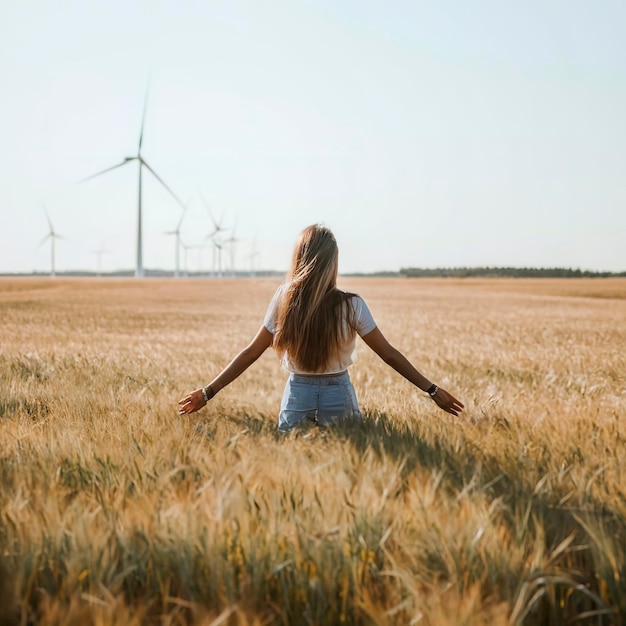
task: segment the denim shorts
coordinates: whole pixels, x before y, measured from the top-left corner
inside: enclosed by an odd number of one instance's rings
[[[354,389],[347,371],[340,374],[328,375],[308,375],[290,374],[283,393],[279,417],[278,429],[284,433],[305,420],[309,420],[321,426],[325,426],[346,419],[362,419]]]

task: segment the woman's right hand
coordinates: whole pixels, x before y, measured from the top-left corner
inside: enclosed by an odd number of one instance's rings
[[[450,414],[457,415],[463,410],[464,406],[462,402],[461,402],[444,389],[438,388],[437,392],[432,398],[439,407]]]
[[[197,389],[189,394],[178,402],[179,407],[178,412],[179,415],[187,414],[195,412],[202,408],[207,404],[204,399],[204,395],[202,389]]]

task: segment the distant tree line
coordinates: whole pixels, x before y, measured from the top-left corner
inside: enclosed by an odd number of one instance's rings
[[[499,277],[542,278],[593,278],[622,277],[626,276],[626,271],[618,273],[614,272],[604,272],[567,268],[491,267],[459,267],[457,268],[401,268],[398,275],[409,277]]]
[[[355,272],[341,274],[347,277],[374,277],[391,278],[414,277],[450,277],[454,278],[477,277],[560,278],[593,278],[626,277],[626,272],[602,272],[568,268],[527,268],[505,267],[458,267],[454,268],[402,268],[398,271],[382,271],[365,273]],[[96,272],[80,270],[57,271],[57,276],[66,276],[85,277],[96,276]],[[145,276],[150,277],[170,277],[174,275],[172,270],[145,269]],[[255,270],[254,277],[284,277],[285,271],[267,270]],[[102,272],[101,276],[118,277],[134,276],[134,270],[120,270],[108,272]],[[206,278],[211,276],[210,272],[204,272],[190,271],[184,275],[190,278]],[[4,273],[0,272],[0,276],[17,276],[21,275],[40,276],[48,276],[47,272],[34,271],[28,274]],[[235,277],[249,277],[251,272],[243,271],[236,271]],[[230,277],[230,273],[223,276]]]

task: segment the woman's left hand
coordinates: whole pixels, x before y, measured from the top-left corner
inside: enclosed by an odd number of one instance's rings
[[[203,394],[202,389],[197,389],[189,394],[178,402],[179,407],[178,410],[178,414],[181,415],[195,412],[202,408],[206,405]]]

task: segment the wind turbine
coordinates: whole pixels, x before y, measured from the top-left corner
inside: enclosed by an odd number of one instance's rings
[[[138,198],[138,215],[137,238],[137,253],[135,277],[144,277],[143,258],[143,244],[142,235],[143,231],[142,218],[142,171],[144,166],[153,175],[170,194],[183,209],[185,208],[182,202],[171,189],[158,175],[143,157],[141,151],[143,139],[146,110],[147,106],[148,90],[146,90],[142,118],[137,154],[133,156],[127,156],[122,162],[83,179],[81,183],[123,166],[133,161],[139,161]]]
[[[223,243],[228,245],[230,248],[230,270],[233,277],[235,276],[235,257],[236,253],[235,248],[237,242],[239,241],[236,237],[236,230],[237,224],[236,220],[230,236],[230,237],[223,242]]]
[[[97,276],[101,276],[101,263],[102,255],[110,253],[110,250],[104,248],[104,246],[102,242],[99,249],[94,251],[94,253],[97,257]]]
[[[250,272],[252,277],[255,277],[255,261],[260,255],[259,251],[256,250],[257,240],[256,242],[256,236],[252,244],[251,251],[249,255],[250,261]]]
[[[175,235],[175,276],[177,279],[180,275],[180,248],[182,244],[180,234],[180,229],[189,205],[188,203],[184,208],[181,217],[175,230],[166,232],[165,235]],[[187,247],[185,247],[185,256],[186,254]]]
[[[200,196],[204,205],[207,210],[208,214],[213,226],[213,231],[206,237],[207,239],[211,238],[215,236],[221,232],[225,231],[222,225],[223,219],[223,214],[218,223],[214,217],[210,206],[203,194],[200,193]]]
[[[213,225],[213,231],[206,236],[204,240],[210,240],[212,244],[213,248],[212,270],[214,275],[216,275],[215,269],[216,265],[216,255],[218,262],[218,277],[221,277],[221,260],[223,245],[224,242],[220,241],[218,237],[219,233],[225,231],[224,227],[222,226],[223,216],[220,218],[219,222],[215,219],[208,203],[202,194],[201,195],[202,200],[206,208]]]
[[[219,277],[217,278],[222,278],[222,260],[223,242],[218,239],[214,236],[211,240],[212,241],[213,249],[212,265],[213,275]],[[217,273],[216,270],[216,257],[217,259]]]
[[[180,246],[182,246],[184,253],[184,273],[187,278],[189,274],[188,269],[188,251],[194,247],[194,246],[186,244],[181,240],[179,235],[179,238]]]
[[[47,220],[49,227],[49,232],[40,242],[38,247],[40,247],[46,240],[50,239],[51,243],[51,267],[50,278],[55,278],[55,239],[62,239],[62,237],[55,232],[50,218],[45,206],[45,204],[43,207]]]

